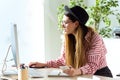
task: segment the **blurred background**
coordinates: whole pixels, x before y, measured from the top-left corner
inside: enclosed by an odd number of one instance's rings
[[[25,63],[27,64],[32,61],[37,61],[44,62],[48,60],[55,59],[60,56],[61,46],[61,33],[58,29],[57,12],[57,8],[60,4],[64,3],[64,4],[68,5],[69,1],[70,0],[0,0],[0,70],[7,52],[9,46],[11,42],[10,41],[10,36],[11,32],[10,27],[14,25],[12,24],[17,24],[18,30],[18,35],[19,49],[20,61],[21,63]],[[114,75],[115,75],[118,73],[120,73],[119,69],[120,65],[118,61],[120,60],[120,53],[119,49],[120,45],[120,39],[118,38],[104,38],[105,43],[108,51],[107,58],[108,64]],[[14,62],[10,60],[13,58],[11,50],[10,50],[7,58],[8,62],[6,63],[11,64],[15,63]],[[85,2],[87,5],[91,5],[96,1],[94,0],[85,0]],[[112,21],[114,21],[112,24],[112,26],[118,26],[118,24],[115,19],[115,18],[111,16]],[[118,11],[120,9],[119,7]]]

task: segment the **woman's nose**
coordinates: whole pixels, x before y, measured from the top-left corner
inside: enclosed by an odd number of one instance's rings
[[[64,24],[62,22],[61,24],[62,28],[65,28]]]

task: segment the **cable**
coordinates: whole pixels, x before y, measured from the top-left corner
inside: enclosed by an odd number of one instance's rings
[[[7,57],[9,53],[11,46],[12,45],[9,45],[6,56],[5,57],[3,64],[2,71],[1,71],[3,75],[5,70],[6,72],[7,66],[6,61],[7,63]]]

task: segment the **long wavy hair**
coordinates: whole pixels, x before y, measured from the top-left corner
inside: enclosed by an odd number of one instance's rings
[[[87,49],[86,46],[87,42],[86,44],[85,35],[87,34],[88,30],[88,28],[84,25],[79,25],[76,30],[75,35],[71,34],[65,34],[65,55],[66,63],[67,65],[71,65],[73,67],[77,69],[78,68],[86,64],[87,60],[86,58],[86,54],[85,54]],[[72,20],[72,22],[78,21],[74,18],[75,17],[68,13],[64,14],[69,17],[70,20]]]

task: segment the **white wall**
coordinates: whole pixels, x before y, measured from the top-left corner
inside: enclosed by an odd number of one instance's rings
[[[10,28],[11,24],[16,23],[18,27],[18,33],[19,47],[20,59],[21,63],[29,63],[31,61],[41,61],[41,62],[45,61],[44,48],[44,5],[43,0],[0,0],[0,65],[2,65],[4,57],[5,57],[8,47],[10,43]],[[12,57],[12,55],[10,51],[8,58],[9,59],[13,58]]]
[[[60,54],[61,46],[60,31],[58,31],[57,15],[57,10],[58,4],[59,6],[62,2],[63,3],[67,4],[69,0],[45,0],[45,8],[44,6],[45,14],[44,18],[45,16],[45,22],[44,20],[45,26],[45,60],[48,61],[46,60],[56,59]]]

